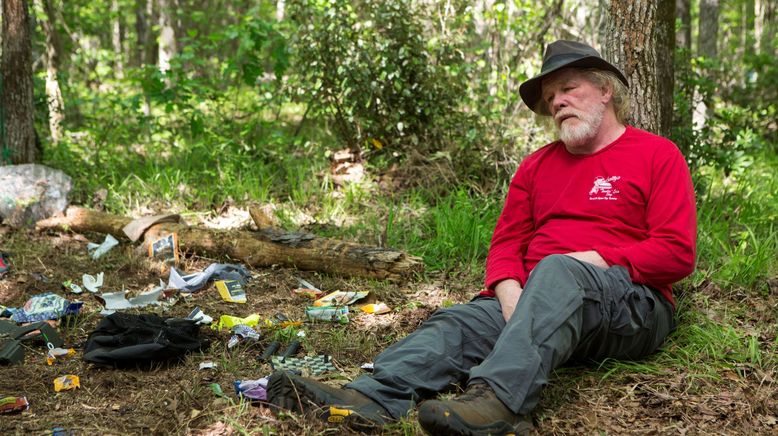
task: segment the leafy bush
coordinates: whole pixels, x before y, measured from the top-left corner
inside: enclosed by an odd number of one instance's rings
[[[474,123],[459,107],[466,94],[468,80],[461,53],[451,41],[435,38],[427,39],[424,24],[431,20],[427,12],[409,0],[372,1],[318,0],[300,0],[289,6],[290,16],[299,26],[292,40],[296,50],[292,78],[294,98],[309,105],[311,109],[330,120],[338,136],[353,149],[388,149],[396,151],[418,150],[427,153],[443,149],[445,145],[462,140],[468,124]]]

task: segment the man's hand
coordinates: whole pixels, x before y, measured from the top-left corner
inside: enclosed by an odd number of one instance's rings
[[[522,287],[518,281],[511,279],[507,279],[498,283],[495,287],[495,294],[501,306],[503,317],[507,323],[514,311],[522,291]]]
[[[566,255],[591,264],[595,266],[607,269],[610,265],[601,257],[597,251],[593,250],[588,251],[572,252],[564,254]]]

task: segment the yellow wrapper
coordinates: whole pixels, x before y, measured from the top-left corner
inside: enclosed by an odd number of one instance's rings
[[[375,303],[371,304],[367,304],[360,307],[360,311],[371,314],[382,314],[390,312],[391,310],[386,304],[382,303]]]
[[[59,392],[65,390],[69,390],[73,389],[80,388],[80,380],[78,376],[74,375],[67,375],[56,378],[54,381],[54,388],[55,392]]]

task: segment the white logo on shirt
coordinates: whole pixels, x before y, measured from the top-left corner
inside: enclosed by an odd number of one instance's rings
[[[589,200],[618,200],[617,194],[621,191],[614,187],[614,183],[620,179],[620,176],[613,176],[606,178],[601,176],[597,176],[594,181],[593,187],[589,192]]]

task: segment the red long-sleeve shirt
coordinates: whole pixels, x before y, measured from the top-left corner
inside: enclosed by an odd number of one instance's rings
[[[622,265],[628,269],[633,282],[650,285],[658,290],[674,305],[671,284],[690,274],[694,268],[696,253],[696,211],[693,189],[689,170],[681,153],[671,141],[628,125],[625,132],[611,144],[591,155],[574,155],[569,153],[560,141],[548,144],[523,160],[512,180],[504,207],[496,225],[487,260],[484,295],[494,296],[494,285],[505,279],[514,279],[524,285],[531,269],[547,255],[579,251],[596,250],[609,265]]]

